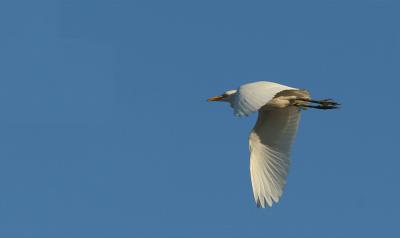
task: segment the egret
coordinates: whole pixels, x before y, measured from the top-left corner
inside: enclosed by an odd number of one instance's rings
[[[241,85],[238,89],[226,91],[221,95],[209,98],[208,101],[217,101],[228,102],[233,109],[235,116],[247,116],[252,113],[258,112],[258,117],[255,125],[249,136],[250,162],[250,171],[252,188],[255,201],[258,207],[265,208],[266,204],[270,207],[275,203],[278,203],[283,191],[288,173],[290,162],[290,149],[295,137],[299,122],[301,109],[313,108],[316,109],[336,109],[340,104],[331,99],[319,100],[314,100],[310,98],[310,93],[306,90],[291,87],[272,82],[262,81]]]

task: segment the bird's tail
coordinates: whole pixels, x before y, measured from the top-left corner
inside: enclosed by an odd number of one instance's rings
[[[297,98],[295,101],[294,106],[298,106],[298,107],[306,109],[307,108],[312,108],[325,110],[330,109],[335,109],[339,108],[340,104],[339,103],[334,101],[331,99],[315,100],[307,98]]]

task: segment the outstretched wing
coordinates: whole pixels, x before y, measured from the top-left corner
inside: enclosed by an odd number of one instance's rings
[[[256,124],[249,137],[250,157],[250,167],[252,187],[255,200],[258,206],[264,208],[266,203],[271,207],[274,202],[278,202],[282,194],[285,185],[290,163],[290,153],[291,145],[295,137],[300,117],[300,111],[297,107],[292,106],[280,109],[273,109],[260,111]]]
[[[234,110],[234,114],[238,116],[244,116],[258,111],[262,107],[267,104],[270,100],[274,98],[276,94],[280,92],[285,90],[296,89],[283,85],[271,82],[263,81],[259,81],[261,82],[257,82],[245,84],[239,87],[232,104]]]

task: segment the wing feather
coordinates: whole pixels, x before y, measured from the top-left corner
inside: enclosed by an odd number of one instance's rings
[[[300,110],[296,107],[291,106],[285,108],[264,110],[259,112],[258,119],[254,128],[249,137],[250,157],[250,169],[254,198],[258,207],[265,207],[265,205],[272,206],[273,202],[278,202],[282,194],[286,181],[290,164],[290,151],[291,145],[295,137],[300,117]]]
[[[246,84],[239,87],[235,96],[232,106],[234,110],[234,114],[238,116],[244,116],[258,111],[262,107],[267,104],[270,100],[274,98],[276,94],[280,92],[285,90],[296,89],[283,85],[271,82],[264,81],[255,82]]]

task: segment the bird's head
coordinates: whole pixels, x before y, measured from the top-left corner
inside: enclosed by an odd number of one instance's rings
[[[234,95],[236,94],[237,90],[229,90],[220,95],[209,98],[207,101],[212,102],[217,101],[221,101],[230,102]]]

